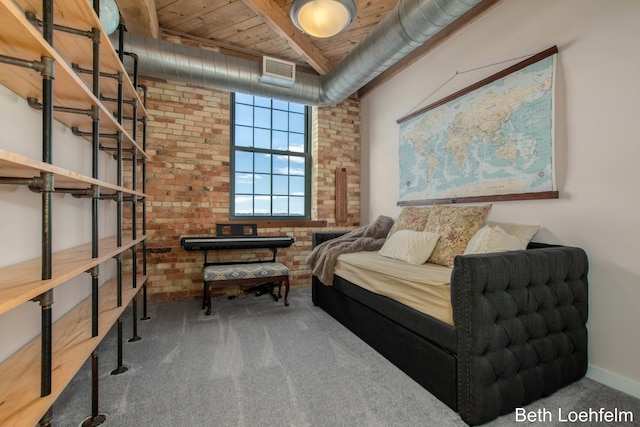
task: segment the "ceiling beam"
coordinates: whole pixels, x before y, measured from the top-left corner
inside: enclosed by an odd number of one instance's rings
[[[263,19],[266,24],[280,37],[285,39],[291,48],[304,58],[307,63],[321,75],[328,73],[331,68],[331,64],[328,60],[311,42],[308,37],[300,32],[291,21],[288,15],[272,0],[241,0],[246,6]]]
[[[158,39],[160,36],[160,31],[156,7],[155,0],[116,0],[121,15],[128,31],[135,34],[142,35]]]

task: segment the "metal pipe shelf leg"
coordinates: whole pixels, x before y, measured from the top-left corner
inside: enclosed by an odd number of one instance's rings
[[[147,307],[147,284],[145,283],[142,290],[143,292],[143,316],[139,319],[143,321],[147,320],[150,320],[151,318],[152,317],[148,316]]]
[[[111,375],[117,375],[126,372],[129,368],[123,365],[123,323],[121,318],[118,318],[117,323],[117,333],[118,337],[117,352],[117,368],[111,371]]]
[[[136,294],[132,300],[132,311],[133,321],[132,323],[133,327],[132,338],[129,339],[129,342],[133,342],[138,341],[142,339],[138,334],[137,327],[137,303],[138,295]],[[132,270],[133,288],[137,288],[137,247],[135,244],[132,248]]]
[[[92,300],[91,304],[92,308],[92,337],[98,336],[99,332],[99,266],[96,266],[91,269],[91,278]]]
[[[51,394],[52,372],[52,317],[53,289],[41,294],[36,300],[41,304],[41,398]]]
[[[42,78],[42,162],[52,164],[52,157],[53,114],[54,108],[53,102],[55,62],[50,58],[43,57],[42,62],[44,66],[41,72]],[[53,290],[49,290],[38,297],[41,307],[41,397],[51,395],[52,381],[52,318]],[[42,227],[41,250],[41,280],[51,279],[53,267],[52,256],[52,193],[54,189],[54,179],[52,173],[42,173]],[[53,0],[42,0],[43,38],[52,46],[54,38],[53,33]],[[51,425],[52,408],[50,408],[41,420],[42,425]]]
[[[137,295],[133,298],[132,303],[132,307],[133,327],[132,338],[129,339],[128,342],[134,342],[139,341],[143,338],[138,335],[137,326],[137,301],[138,297]]]
[[[54,189],[53,175],[49,173],[43,173],[42,202],[42,242],[41,275],[42,280],[51,279],[52,275],[52,193]],[[46,58],[42,58],[45,65],[49,64],[48,70],[42,72],[42,158],[43,162],[51,164],[52,160],[53,106],[53,88],[54,82],[53,77],[54,69],[53,60]],[[41,301],[42,309],[42,328],[41,339],[42,343],[41,356],[42,361],[41,370],[41,396],[48,396],[51,392],[51,359],[52,355],[51,334],[52,328],[51,305],[53,301],[53,292],[49,291],[44,294]],[[43,4],[43,36],[48,43],[53,46],[53,0],[44,0]]]
[[[136,294],[132,301],[132,313],[133,325],[132,338],[129,339],[129,342],[132,342],[139,341],[143,338],[138,335],[137,322],[137,305],[138,295]],[[135,265],[135,260],[134,263]]]
[[[118,342],[117,347],[117,367],[111,371],[111,375],[116,375],[124,372],[129,369],[123,365],[123,324],[120,316],[117,321],[117,338]],[[122,264],[123,258],[122,254],[118,254],[115,258],[117,263],[117,305],[118,307],[122,306],[122,289],[123,273]]]
[[[99,350],[97,346],[91,355],[92,363],[92,415],[83,421],[82,427],[92,427],[100,425],[106,421],[106,415],[99,413],[98,407],[99,403],[99,385],[98,362],[98,356]]]
[[[53,303],[53,290],[49,290],[36,299],[40,302],[42,308],[41,313],[41,397],[51,395],[52,371],[52,317],[51,306]],[[41,276],[42,280],[47,280],[52,278],[52,236],[51,232],[52,224],[51,212],[52,198],[52,192],[54,187],[52,175],[43,173],[42,202],[42,245],[41,268]]]
[[[148,316],[147,303],[147,281],[144,282],[143,289],[143,316],[140,320],[148,320],[152,318]],[[147,233],[147,220],[146,197],[142,201],[142,232],[145,237]],[[142,117],[142,143],[143,151],[146,152],[147,146],[147,117]],[[147,180],[146,173],[147,159],[143,157],[142,162],[142,191],[146,196],[147,186],[146,187]],[[143,270],[143,275],[147,278],[147,242],[145,239],[143,243],[142,266]],[[146,107],[147,101],[148,90],[147,86],[143,86],[143,103]]]

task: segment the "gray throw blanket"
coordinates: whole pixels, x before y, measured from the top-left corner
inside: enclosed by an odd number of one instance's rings
[[[322,283],[328,286],[332,285],[334,273],[334,269],[338,256],[342,254],[363,251],[378,251],[383,245],[387,235],[395,221],[391,217],[379,216],[373,223],[353,230],[337,238],[326,241],[315,247],[306,259],[307,263],[311,266],[312,272]]]

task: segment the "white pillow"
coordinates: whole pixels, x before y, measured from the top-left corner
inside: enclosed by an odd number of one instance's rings
[[[500,226],[503,230],[512,235],[516,236],[521,241],[522,245],[521,249],[525,249],[530,241],[540,228],[540,225],[529,225],[509,223],[503,223],[499,222],[487,221],[487,225],[494,226]]]
[[[430,256],[439,238],[439,234],[428,232],[422,232],[410,230],[399,230],[393,234],[386,240],[383,246],[378,252],[379,255],[404,261],[413,264],[424,264]]]
[[[484,225],[470,240],[464,253],[465,255],[470,254],[480,254],[487,253],[508,251],[524,249],[519,238],[506,232],[504,229],[499,226]]]

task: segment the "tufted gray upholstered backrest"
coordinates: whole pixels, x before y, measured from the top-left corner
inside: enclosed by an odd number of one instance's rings
[[[587,368],[588,264],[586,253],[580,248],[542,245],[542,248],[496,254],[458,256],[455,260],[451,288],[454,321],[457,329],[458,365],[458,411],[464,421],[471,425],[484,423],[500,415],[511,412],[584,376]]]

